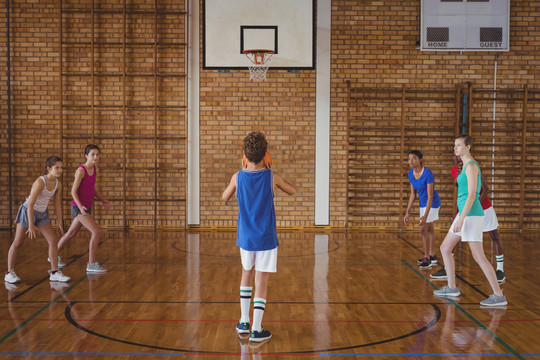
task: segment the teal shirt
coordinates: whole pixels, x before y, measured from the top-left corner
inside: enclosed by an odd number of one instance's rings
[[[461,172],[457,178],[458,189],[458,193],[457,204],[459,212],[461,213],[468,197],[468,184],[467,177],[465,172],[466,168],[469,163],[475,163],[478,167],[479,172],[478,173],[477,186],[476,190],[475,199],[472,206],[470,210],[466,216],[484,216],[484,212],[479,200],[479,196],[481,188],[481,172],[479,167],[476,161],[471,161],[466,164]]]

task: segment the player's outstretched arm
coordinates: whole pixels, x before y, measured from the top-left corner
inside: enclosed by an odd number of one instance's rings
[[[225,201],[231,200],[230,199],[234,194],[236,190],[236,172],[232,177],[230,182],[228,186],[224,192],[223,191],[222,198]]]
[[[274,177],[274,184],[280,189],[289,195],[293,195],[296,191],[294,186],[289,183],[282,177],[277,173],[275,172],[273,173]]]

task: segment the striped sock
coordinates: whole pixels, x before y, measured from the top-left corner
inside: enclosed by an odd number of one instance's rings
[[[261,331],[262,327],[262,324],[261,326],[263,316],[265,309],[266,303],[266,299],[258,298],[254,298],[254,307],[253,318],[252,331]]]
[[[504,270],[503,266],[504,260],[504,255],[502,254],[500,255],[496,255],[497,266],[497,270],[505,271]]]
[[[250,322],[249,314],[252,292],[253,287],[240,286],[240,297],[241,313],[241,317],[240,322]]]

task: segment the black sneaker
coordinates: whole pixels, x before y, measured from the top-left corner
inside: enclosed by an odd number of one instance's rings
[[[269,339],[272,337],[271,333],[267,330],[263,328],[262,327],[260,331],[256,331],[252,330],[251,333],[251,335],[249,340],[253,342],[261,342]]]
[[[435,254],[434,256],[430,256],[430,260],[433,265],[437,265],[438,261],[438,258]]]
[[[505,281],[505,275],[504,271],[500,270],[496,270],[496,276],[499,283],[501,283]]]
[[[423,261],[425,258],[421,258],[417,260],[417,265],[420,265]]]
[[[430,275],[431,278],[437,280],[442,280],[447,279],[447,274],[445,269],[444,267],[442,268],[436,272]]]
[[[424,258],[420,265],[419,266],[420,269],[428,269],[434,266],[428,258]]]

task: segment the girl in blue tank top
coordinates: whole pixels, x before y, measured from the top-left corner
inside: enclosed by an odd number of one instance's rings
[[[409,225],[410,212],[414,204],[416,195],[418,194],[420,209],[420,216],[418,225],[424,248],[424,257],[417,262],[421,269],[427,269],[437,265],[438,258],[435,254],[435,250],[434,246],[435,238],[434,221],[438,220],[438,215],[441,203],[439,195],[435,189],[435,182],[433,174],[429,168],[423,166],[423,154],[418,150],[411,150],[408,156],[408,162],[411,169],[408,174],[410,185],[410,195],[407,208],[403,219],[405,226]]]
[[[441,246],[441,252],[446,269],[448,285],[433,292],[438,296],[459,296],[460,292],[455,282],[455,265],[452,253],[455,246],[461,241],[468,242],[473,257],[482,270],[494,292],[487,299],[480,302],[481,306],[502,306],[507,305],[507,301],[498,283],[495,271],[485,256],[482,242],[484,213],[478,199],[481,186],[481,174],[479,166],[470,153],[473,140],[469,135],[459,136],[455,141],[454,150],[455,155],[460,157],[464,165],[462,172],[457,176],[458,192],[458,198],[457,203],[459,211],[446,237]]]

